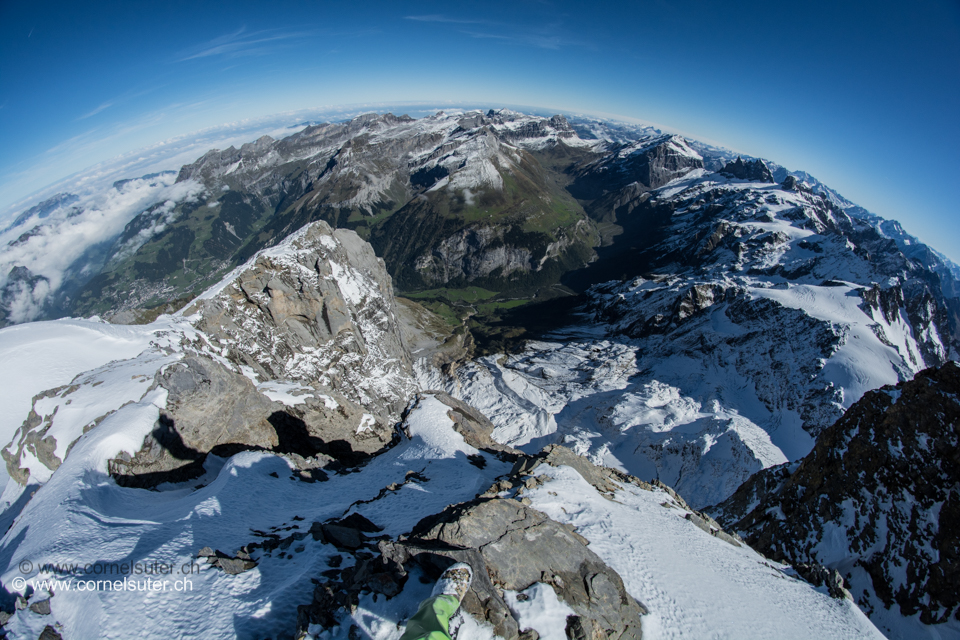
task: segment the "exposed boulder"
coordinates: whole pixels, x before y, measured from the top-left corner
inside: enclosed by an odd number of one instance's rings
[[[579,620],[574,623],[582,629],[586,638],[600,637],[605,633],[607,638],[640,638],[639,617],[644,611],[625,590],[621,578],[585,545],[582,539],[567,527],[550,519],[543,514],[514,500],[498,498],[451,508],[418,524],[413,533],[420,540],[434,540],[456,547],[477,549],[483,557],[488,571],[495,583],[506,589],[521,591],[538,582],[550,584],[559,598],[575,611]]]
[[[360,559],[355,569],[340,572],[340,580],[318,584],[312,604],[300,607],[300,629],[310,624],[335,625],[337,610],[355,603],[361,590],[369,590],[391,596],[399,592],[413,566],[417,566],[431,579],[437,579],[444,569],[456,562],[466,562],[474,568],[474,581],[462,605],[468,614],[491,625],[495,634],[507,640],[519,638],[521,630],[503,599],[503,589],[521,591],[537,583],[549,584],[557,594],[576,614],[566,621],[570,638],[641,638],[640,617],[645,611],[626,591],[619,576],[586,546],[587,542],[568,526],[555,522],[543,514],[515,500],[494,497],[454,506],[419,523],[409,538],[379,542],[380,557]]]
[[[62,640],[62,635],[54,627],[50,625],[46,625],[37,640]]]
[[[214,551],[211,547],[204,547],[198,554],[198,558],[205,558],[209,564],[229,575],[238,575],[257,567],[257,562],[251,559],[250,555],[242,550],[235,556],[231,556],[219,550]]]
[[[466,562],[474,568],[474,580],[462,606],[474,618],[491,624],[495,634],[507,640],[526,637],[504,600],[504,590],[523,591],[538,583],[549,585],[560,599],[575,612],[565,621],[568,638],[641,638],[640,616],[647,611],[626,592],[620,576],[587,547],[590,543],[570,525],[558,523],[526,504],[528,500],[500,497],[498,493],[516,488],[519,499],[525,489],[543,480],[528,473],[540,465],[571,466],[608,498],[626,481],[651,490],[650,485],[612,469],[598,467],[564,447],[552,446],[536,457],[520,454],[512,472],[475,500],[452,506],[421,520],[410,533],[395,540],[380,539],[376,558],[355,549],[366,544],[358,529],[353,532],[357,545],[340,543],[330,535],[349,525],[379,529],[355,515],[342,521],[317,526],[327,541],[335,543],[342,551],[355,554],[356,566],[324,572],[332,577],[317,586],[311,604],[299,607],[299,624],[302,632],[310,623],[330,627],[340,623],[338,611],[357,604],[361,592],[370,591],[391,597],[401,591],[412,568],[417,567],[430,579],[435,579],[454,562]],[[459,407],[465,412],[476,413],[468,407]]]

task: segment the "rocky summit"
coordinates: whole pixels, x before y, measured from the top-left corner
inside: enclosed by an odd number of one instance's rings
[[[0,394],[5,490],[0,498],[0,625],[9,638],[167,637],[397,640],[438,577],[456,561],[471,564],[475,578],[451,624],[452,636],[488,640],[691,638],[959,638],[956,509],[960,323],[960,268],[892,222],[872,215],[807,174],[648,127],[569,116],[544,117],[497,110],[440,112],[422,119],[374,113],[341,122],[304,124],[290,136],[208,151],[181,168],[116,182],[95,196],[63,193],[23,211],[0,235]],[[47,241],[98,221],[98,242],[79,239],[57,256],[41,256]]]

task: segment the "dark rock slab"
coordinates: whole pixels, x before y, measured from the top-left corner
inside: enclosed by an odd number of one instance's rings
[[[62,635],[52,626],[48,625],[44,627],[44,628],[38,638],[38,640],[62,640]]]
[[[30,604],[29,609],[35,613],[42,615],[51,615],[50,598],[42,600]]]
[[[343,549],[359,549],[364,543],[364,537],[360,529],[332,524],[326,524],[321,527],[327,541]]]
[[[738,156],[736,160],[725,165],[719,172],[733,177],[739,179],[759,182],[776,183],[770,170],[762,160],[758,159],[751,161],[745,162]]]

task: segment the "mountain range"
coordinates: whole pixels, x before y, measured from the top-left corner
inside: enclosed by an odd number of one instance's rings
[[[122,635],[145,605],[170,614],[144,634],[200,632],[205,637],[394,637],[421,597],[422,583],[455,559],[486,567],[457,623],[464,637],[701,637],[715,633],[741,637],[960,637],[954,509],[958,454],[955,373],[960,346],[960,269],[934,250],[804,173],[643,126],[490,109],[413,118],[371,114],[208,153],[179,169],[116,182],[94,198],[64,192],[21,213],[3,233],[0,349],[8,366],[0,437],[8,476],[0,557],[5,627],[14,637]],[[14,578],[81,577],[38,568],[82,560],[103,567],[148,560],[203,565],[187,607],[175,592],[147,603],[147,595],[111,594],[101,600],[59,586],[13,590]]]

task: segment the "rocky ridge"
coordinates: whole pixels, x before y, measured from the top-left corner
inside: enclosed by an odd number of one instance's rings
[[[755,475],[725,502],[706,510],[766,555],[790,563],[817,563],[840,573],[854,598],[891,637],[908,637],[912,632],[903,619],[918,618],[921,623],[955,631],[960,628],[960,607],[957,518],[960,459],[960,365],[953,362],[920,372],[910,381],[868,392],[835,423],[821,433],[812,452],[798,463],[767,469]]]

